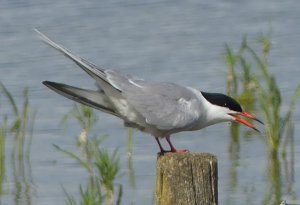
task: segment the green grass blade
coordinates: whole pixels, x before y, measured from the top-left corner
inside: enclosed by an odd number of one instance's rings
[[[34,127],[34,123],[37,115],[37,111],[35,110],[31,116],[29,130],[29,141],[27,142],[26,153],[26,157],[29,159],[30,154],[31,150],[32,141],[33,137]]]
[[[121,184],[120,183],[119,188],[118,195],[116,203],[116,205],[121,205],[121,201],[123,194],[123,188]]]
[[[247,48],[248,44],[247,37],[247,35],[244,35],[242,41],[238,52],[239,56],[241,56],[246,48]]]
[[[133,128],[129,128],[128,130],[128,134],[127,147],[127,153],[129,157],[132,156],[133,150],[133,140],[134,130]]]
[[[3,92],[9,101],[11,106],[12,106],[12,108],[14,112],[15,116],[18,116],[19,114],[17,106],[11,94],[0,80],[0,88]]]
[[[267,85],[271,85],[271,82],[270,75],[267,69],[267,65],[262,61],[253,49],[249,46],[247,46],[247,50],[252,56],[256,63],[260,69],[262,73],[263,77],[267,84]]]
[[[286,116],[287,118],[291,117],[292,114],[295,108],[296,104],[298,101],[300,97],[300,86],[299,84],[295,91],[293,95],[290,103],[288,109],[287,116]]]
[[[78,163],[89,171],[90,171],[89,168],[89,167],[86,162],[79,157],[73,153],[67,150],[61,148],[57,145],[53,144],[54,148],[59,151],[65,154],[73,159]]]
[[[228,68],[227,77],[227,94],[231,96],[236,96],[237,94],[237,76],[235,71],[235,67],[237,60],[238,57],[235,55],[233,50],[227,45],[229,44],[225,44],[225,54],[224,58]]]
[[[64,187],[62,187],[63,190],[65,195],[66,195],[65,203],[68,205],[77,205],[75,198],[68,193]]]
[[[0,128],[0,199],[3,194],[3,184],[5,176],[5,142],[7,126],[7,120],[5,117],[2,126]]]
[[[293,112],[295,108],[296,104],[298,101],[300,97],[300,86],[299,84],[295,91],[291,99],[290,104],[289,104],[287,113],[283,119],[282,124],[281,122],[280,133],[283,133],[283,131],[285,128],[288,121],[289,120],[291,119]]]

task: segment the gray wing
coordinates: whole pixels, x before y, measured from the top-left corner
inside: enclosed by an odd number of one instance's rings
[[[124,75],[112,70],[105,70],[108,82],[120,91],[130,105],[141,115],[145,118],[147,124],[152,125],[161,130],[183,129],[192,126],[198,120],[201,113],[200,104],[197,96],[190,88],[181,86],[173,83],[153,83],[147,82],[141,79],[134,78],[128,75]]]
[[[195,95],[192,91],[187,88],[174,84],[170,83],[150,84],[145,84],[139,89],[137,89],[133,92],[123,92],[128,102],[146,119],[146,123],[154,126],[159,129],[164,130],[183,129],[187,129],[195,124],[199,118],[200,114],[199,111],[199,103]]]

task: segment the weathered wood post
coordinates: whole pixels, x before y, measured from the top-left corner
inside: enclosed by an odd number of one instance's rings
[[[217,173],[217,159],[214,155],[206,153],[190,153],[184,154],[166,153],[157,157],[156,174],[155,204],[158,205],[218,205]]]

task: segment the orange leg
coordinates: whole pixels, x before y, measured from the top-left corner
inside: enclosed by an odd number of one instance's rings
[[[160,153],[162,153],[166,152],[163,148],[160,142],[158,137],[155,137],[155,141],[156,140],[158,144],[160,149]]]
[[[179,153],[187,153],[190,151],[186,150],[177,150],[172,144],[170,138],[170,136],[168,136],[167,135],[166,140],[168,143],[170,147],[170,152]]]

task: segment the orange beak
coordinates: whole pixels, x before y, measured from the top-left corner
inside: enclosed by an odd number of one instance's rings
[[[234,120],[243,124],[246,126],[251,128],[257,131],[257,132],[261,132],[259,130],[254,127],[254,125],[244,119],[239,117],[238,115],[244,116],[245,117],[256,121],[262,124],[263,124],[263,122],[255,117],[253,117],[255,116],[246,112],[241,112],[237,114],[230,114],[233,118],[234,116]]]

